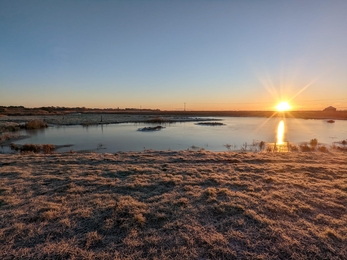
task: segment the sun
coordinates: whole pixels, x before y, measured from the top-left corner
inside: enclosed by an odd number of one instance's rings
[[[291,107],[288,102],[284,101],[282,102],[280,102],[276,107],[277,111],[287,111],[291,109]]]

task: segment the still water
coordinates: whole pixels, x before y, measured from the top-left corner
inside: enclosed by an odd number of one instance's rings
[[[167,124],[161,131],[145,132],[137,131],[137,129],[147,126],[154,126],[147,124],[136,124],[132,123],[124,124],[102,125],[84,127],[82,126],[53,126],[43,130],[22,132],[23,136],[26,134],[30,136],[26,139],[15,142],[17,144],[33,143],[36,144],[49,144],[62,145],[71,144],[74,146],[58,149],[59,153],[72,150],[77,151],[86,150],[100,152],[135,151],[141,151],[145,149],[162,150],[181,150],[202,148],[213,151],[227,151],[226,144],[230,144],[233,149],[240,149],[245,143],[250,144],[261,141],[268,142],[290,142],[297,144],[303,142],[307,142],[316,137],[319,142],[328,145],[335,141],[345,140],[347,137],[347,120],[337,120],[333,123],[327,123],[326,120],[314,120],[275,118],[245,118],[225,117],[220,118],[225,125],[221,126],[207,126],[197,125],[193,122]]]

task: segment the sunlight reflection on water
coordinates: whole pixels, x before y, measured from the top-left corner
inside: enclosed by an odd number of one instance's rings
[[[285,121],[281,120],[278,125],[277,130],[277,144],[281,145],[282,144],[284,143],[284,131],[285,129],[284,122]]]

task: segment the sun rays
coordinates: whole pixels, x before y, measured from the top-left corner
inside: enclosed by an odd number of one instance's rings
[[[290,112],[297,107],[293,101],[303,92],[315,83],[319,78],[314,79],[304,86],[298,90],[299,91],[294,92],[294,79],[292,78],[289,80],[280,80],[277,84],[273,81],[268,73],[264,73],[259,79],[262,85],[272,97],[274,100],[274,104],[276,104],[271,107],[274,108],[273,113],[258,127],[257,127],[256,131],[261,128],[266,124],[274,117],[279,117],[281,118],[278,123],[276,129],[273,130],[277,135],[273,138],[277,141],[274,141],[279,145],[285,144],[286,126],[286,117],[295,118],[295,116]]]

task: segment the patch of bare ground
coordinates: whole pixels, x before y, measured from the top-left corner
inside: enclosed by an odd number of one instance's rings
[[[148,151],[139,153],[98,154],[94,153],[74,154],[30,154],[0,155],[0,259],[347,259],[347,172],[346,153],[339,152],[329,153],[241,153],[227,152],[219,153],[202,151],[155,152]]]

